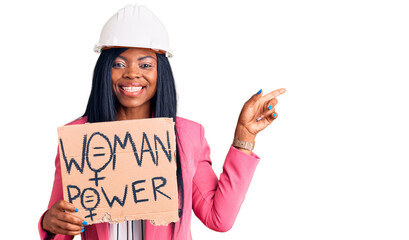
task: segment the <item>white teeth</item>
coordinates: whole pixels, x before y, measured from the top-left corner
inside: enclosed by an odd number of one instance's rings
[[[128,92],[134,92],[139,91],[143,88],[141,87],[121,87],[122,89]]]

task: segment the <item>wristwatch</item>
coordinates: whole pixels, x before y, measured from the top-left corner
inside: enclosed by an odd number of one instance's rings
[[[256,142],[250,142],[242,141],[238,139],[234,139],[232,145],[235,147],[243,149],[250,150],[250,151],[254,149],[255,143]]]

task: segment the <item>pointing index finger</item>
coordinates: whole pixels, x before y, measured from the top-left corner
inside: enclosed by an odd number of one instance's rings
[[[286,92],[286,89],[285,88],[281,88],[279,89],[278,89],[267,94],[263,96],[262,97],[261,99],[265,101],[268,101]]]

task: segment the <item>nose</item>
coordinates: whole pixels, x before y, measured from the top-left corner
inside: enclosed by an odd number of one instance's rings
[[[139,78],[141,75],[140,69],[136,66],[129,66],[124,73],[124,78],[132,79]]]

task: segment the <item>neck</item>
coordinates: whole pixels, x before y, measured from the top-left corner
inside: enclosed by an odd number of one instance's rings
[[[145,104],[139,107],[134,107],[130,108],[122,106],[119,106],[117,110],[117,119],[118,121],[123,120],[131,120],[138,119],[149,118],[151,117],[150,104]]]

